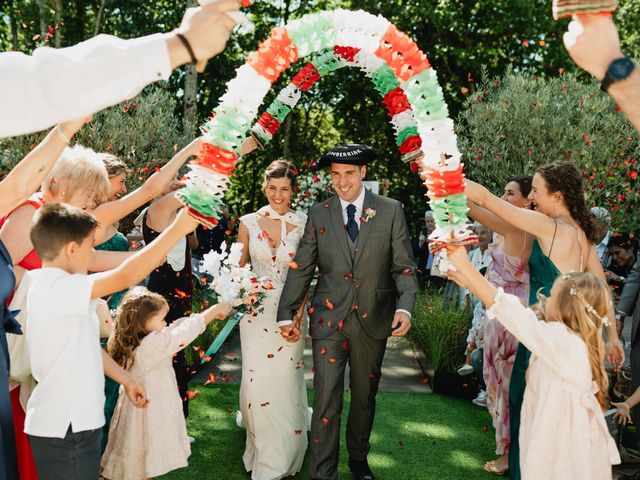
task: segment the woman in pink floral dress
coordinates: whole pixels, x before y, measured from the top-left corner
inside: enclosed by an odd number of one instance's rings
[[[518,345],[518,341],[497,320],[486,318],[484,337],[484,377],[487,387],[487,407],[493,419],[493,423],[496,433],[496,460],[487,462],[484,467],[487,472],[502,476],[508,469],[508,455],[510,443],[509,416],[509,383]],[[487,269],[486,277],[494,286],[503,288],[504,292],[516,295],[527,305],[529,293],[529,276],[527,265],[533,238],[507,224],[490,212],[474,204],[470,204],[470,216],[497,233],[495,241],[489,248],[490,263]],[[530,202],[527,197],[531,189],[532,176],[513,177],[505,187],[503,199],[522,208],[530,208]]]

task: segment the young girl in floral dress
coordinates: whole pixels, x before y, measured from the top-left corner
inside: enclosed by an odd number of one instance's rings
[[[126,396],[122,390],[110,426],[108,445],[102,458],[103,477],[112,480],[141,480],[159,476],[188,465],[187,460],[191,452],[182,409],[182,402],[176,387],[176,378],[172,365],[173,356],[196,338],[212,320],[225,318],[231,308],[227,303],[220,303],[198,314],[177,320],[167,327],[165,321],[169,308],[163,297],[142,287],[129,290],[120,306],[114,332],[108,344],[110,354],[118,364],[130,371],[145,388],[149,401],[148,407],[139,409],[126,400]]]

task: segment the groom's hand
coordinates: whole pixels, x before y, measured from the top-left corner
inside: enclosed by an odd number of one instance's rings
[[[392,336],[405,336],[411,328],[411,322],[410,317],[406,313],[402,312],[396,312],[393,319],[392,328]]]
[[[281,334],[282,337],[289,342],[294,343],[298,341],[301,337],[301,333],[299,329],[293,323],[288,325],[280,326]]]

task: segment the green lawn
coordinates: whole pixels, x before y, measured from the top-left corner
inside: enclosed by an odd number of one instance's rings
[[[372,447],[369,457],[369,462],[378,479],[403,479],[466,480],[493,478],[482,470],[483,462],[492,458],[495,446],[493,429],[487,411],[468,402],[431,394],[381,393],[377,396],[377,412],[371,441]],[[229,385],[210,385],[205,387],[197,386],[201,393],[191,403],[188,430],[196,439],[190,459],[190,466],[163,477],[165,479],[205,479],[245,480],[250,477],[245,473],[241,458],[244,448],[245,432],[235,425],[235,412],[238,408],[238,387]],[[346,414],[341,439],[340,478],[349,478],[344,437]],[[297,478],[308,479],[308,466],[307,461]],[[349,397],[347,392],[344,407],[348,407]]]

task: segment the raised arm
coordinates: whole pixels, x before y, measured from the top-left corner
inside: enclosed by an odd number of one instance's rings
[[[485,226],[494,232],[504,237],[506,237],[511,232],[518,231],[518,229],[493,213],[485,208],[481,207],[469,200],[467,204],[469,209],[468,214],[469,217]]]
[[[18,163],[0,183],[0,217],[6,216],[23,202],[27,200],[29,196],[38,190],[70,140],[84,124],[91,120],[90,116],[82,119],[59,124],[50,131],[45,138]],[[5,105],[0,110],[6,111]],[[16,119],[22,116],[15,114]]]
[[[133,98],[144,86],[155,81],[168,79],[173,69],[191,61],[189,53],[176,34],[181,32],[191,44],[197,60],[205,60],[214,56],[224,49],[235,22],[225,12],[238,10],[239,2],[235,0],[220,0],[208,6],[188,9],[179,28],[174,32],[126,40],[104,35],[99,35],[75,46],[60,49],[40,48],[31,56],[16,52],[0,53],[0,138],[14,136],[42,130],[56,123],[88,115],[128,98]]]
[[[152,242],[140,251],[134,254],[115,269],[101,273],[93,274],[94,281],[92,294],[92,298],[100,298],[132,286],[144,279],[150,272],[160,264],[168,252],[178,241],[196,228],[197,222],[188,215],[185,210],[182,210],[168,228],[164,231]]]
[[[570,55],[577,65],[586,70],[598,80],[603,80],[609,66],[613,61],[625,57],[621,49],[619,35],[611,17],[585,14],[586,15],[577,15],[569,25],[569,30],[564,36],[564,43]],[[640,130],[640,70],[637,66],[628,78],[614,83],[608,88],[608,93],[618,104],[636,130]]]
[[[551,341],[546,331],[546,325],[538,320],[533,311],[525,307],[517,296],[502,293],[474,268],[467,255],[464,247],[447,247],[448,258],[457,270],[446,273],[449,278],[478,297],[487,306],[487,315],[497,319],[521,342],[530,350],[538,355],[562,376],[561,366],[566,362],[562,356],[562,352],[558,352],[556,345]]]
[[[136,209],[160,195],[163,191],[176,177],[179,170],[189,158],[197,152],[200,141],[195,139],[181,150],[157,172],[150,176],[148,180],[138,188],[125,196],[119,199],[105,203],[96,208],[92,213],[100,225],[110,225],[124,217]],[[102,228],[96,233],[96,244],[99,244],[106,240],[105,236],[109,233]]]
[[[536,211],[519,208],[496,196],[483,186],[467,179],[465,192],[470,201],[489,211],[513,227],[531,234],[536,237],[541,238],[551,237],[554,232],[555,224],[552,218]]]

